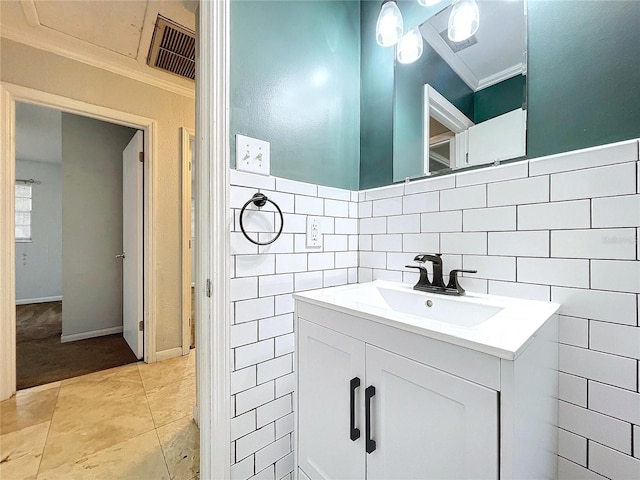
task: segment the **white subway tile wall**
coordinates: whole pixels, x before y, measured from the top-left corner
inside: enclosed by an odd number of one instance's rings
[[[358,192],[236,172],[232,172],[232,297],[235,315],[231,332],[234,369],[231,373],[232,405],[232,478],[291,478],[293,469],[294,347],[292,292],[377,279],[414,283],[418,276],[405,267],[417,253],[442,252],[446,275],[452,268],[478,269],[478,274],[464,276],[460,284],[471,291],[561,303],[559,331],[559,478],[640,478],[640,324],[638,320],[640,284],[640,164],[638,141],[629,141],[507,165]],[[239,209],[258,189],[279,203],[285,216],[284,236],[270,247],[256,247],[241,236],[238,220]],[[322,249],[306,248],[306,215],[320,216],[324,235]],[[276,216],[254,214],[248,224],[254,234],[280,226]],[[259,233],[261,241],[270,238],[270,233]]]
[[[561,304],[559,328],[559,478],[601,478],[640,479],[640,325],[638,319],[640,284],[640,170],[638,141],[629,141],[522,162],[515,166],[493,167],[459,174],[416,181],[384,190],[384,204],[360,206],[360,243],[359,282],[390,278],[414,284],[418,275],[405,268],[417,253],[442,252],[445,274],[453,268],[477,269],[479,273],[462,277],[461,284],[469,291],[557,302]],[[378,190],[364,192],[363,199],[382,198]],[[417,214],[421,214],[420,233],[415,231]]]
[[[358,256],[358,211],[365,212],[367,207],[359,209],[357,192],[308,184],[274,177],[267,177],[231,170],[231,202],[233,223],[231,237],[232,265],[231,294],[234,316],[231,329],[232,362],[235,368],[231,373],[232,412],[231,435],[232,460],[231,475],[232,479],[271,478],[277,480],[288,478],[294,469],[293,461],[294,357],[293,292],[357,282]],[[283,234],[271,245],[258,247],[245,238],[240,229],[239,210],[258,190],[278,204],[284,215]],[[259,211],[249,205],[243,224],[251,238],[265,242],[273,237],[273,231],[281,226],[272,205],[268,204]],[[308,215],[319,217],[323,240],[321,248],[306,247],[306,223]],[[402,199],[396,197],[385,201],[386,189],[377,196],[373,195],[376,214],[402,213]],[[382,246],[402,249],[402,233],[383,240],[375,239]],[[378,231],[387,229],[386,217],[375,217],[371,229]],[[415,232],[420,233],[420,215],[414,215]],[[399,218],[398,228],[402,231],[406,223]],[[372,201],[368,205],[368,215],[372,215]]]

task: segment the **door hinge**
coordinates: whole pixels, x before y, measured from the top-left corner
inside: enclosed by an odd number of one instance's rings
[[[212,284],[209,278],[206,281],[206,295],[207,297],[211,297],[212,291]]]
[[[139,152],[139,160],[140,162],[144,162],[144,152]]]
[[[188,247],[190,250],[191,246],[191,240],[188,240]]]
[[[189,171],[191,171],[192,165],[191,167],[191,162],[189,162],[188,165]]]
[[[144,331],[144,323],[143,321],[139,321],[139,326],[138,324],[139,331]]]
[[[469,153],[466,153],[465,156],[465,162],[468,163],[469,163]]]

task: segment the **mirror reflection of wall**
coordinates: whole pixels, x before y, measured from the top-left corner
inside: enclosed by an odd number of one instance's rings
[[[448,6],[421,23],[420,31],[424,39],[424,53],[418,61],[408,65],[396,63],[394,69],[393,168],[393,181],[399,181],[445,170],[489,163],[525,155],[526,121],[526,27],[524,0],[477,0],[480,14],[480,25],[476,33],[469,39],[456,43],[448,39],[448,22],[452,6]],[[457,145],[438,136],[437,119],[428,115],[428,100],[424,93],[427,84],[464,116],[469,124],[463,131],[455,130]],[[413,25],[404,25],[408,30]]]

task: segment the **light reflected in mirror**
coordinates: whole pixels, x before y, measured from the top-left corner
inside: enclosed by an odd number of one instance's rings
[[[394,73],[393,181],[399,181],[469,166],[486,164],[524,156],[526,133],[526,35],[525,0],[477,0],[480,14],[480,25],[477,32],[469,39],[456,44],[448,39],[447,30],[451,4],[425,21],[419,27],[424,40],[424,54],[416,63],[408,65],[396,63]]]

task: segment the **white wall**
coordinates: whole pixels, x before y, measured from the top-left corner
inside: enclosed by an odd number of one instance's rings
[[[16,242],[16,300],[17,304],[57,300],[62,297],[62,200],[61,167],[59,163],[38,162],[16,159],[16,178],[37,180],[42,183],[32,185],[32,242]]]
[[[181,127],[195,128],[195,99],[181,96],[141,82],[22,44],[2,38],[0,42],[2,54],[0,58],[0,80],[96,105],[98,105],[155,119],[158,123],[155,168],[155,224],[154,241],[156,257],[152,261],[151,271],[155,281],[154,304],[157,324],[156,339],[156,351],[162,351],[178,347],[182,344],[181,245],[181,169],[180,165],[181,145]]]
[[[557,302],[561,304],[559,334],[560,401],[559,410],[559,479],[640,478],[640,329],[638,318],[640,283],[640,166],[637,140],[565,154],[361,192],[359,206],[359,282],[382,279],[415,283],[418,275],[403,267],[418,253],[443,252],[445,273],[454,268],[477,269],[478,274],[460,279],[463,287],[469,291]]]
[[[123,261],[114,257],[123,250],[122,221],[123,217],[122,176],[122,153],[136,131],[133,129],[71,114],[62,113],[62,167],[63,175],[62,216],[63,313],[62,318],[62,336],[67,336],[122,326],[123,284]]]
[[[248,174],[231,170],[231,205],[234,216],[231,235],[232,265],[231,296],[235,314],[231,331],[232,361],[231,383],[232,395],[231,445],[232,459],[231,476],[235,479],[245,479],[259,473],[266,478],[281,479],[293,471],[293,401],[294,381],[293,292],[357,282],[357,209],[355,192],[313,185],[279,178]],[[284,229],[281,237],[269,246],[258,247],[245,239],[239,227],[238,216],[240,208],[258,189],[279,205],[284,214]],[[246,214],[245,228],[256,235],[255,231],[270,232],[280,224],[275,218],[273,205],[267,204],[259,214]],[[306,218],[309,214],[322,217],[323,248],[309,249],[305,246]],[[272,238],[272,233],[260,234],[261,242]]]

